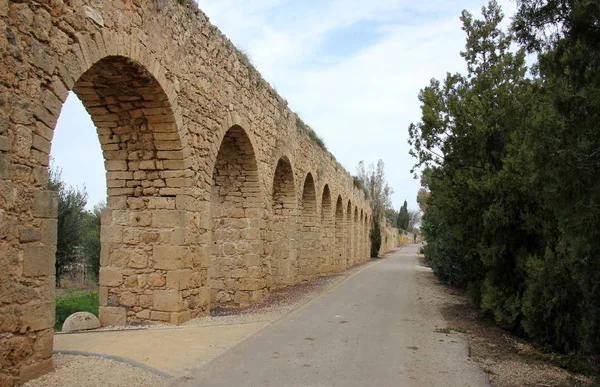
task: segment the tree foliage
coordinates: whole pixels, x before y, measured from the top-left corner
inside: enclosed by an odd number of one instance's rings
[[[48,189],[58,193],[57,236],[57,246],[55,262],[56,278],[56,286],[60,288],[61,282],[61,278],[67,269],[76,262],[77,258],[81,255],[81,246],[86,230],[86,221],[87,215],[85,208],[87,201],[87,194],[84,188],[80,190],[66,185],[62,179],[60,167],[50,166],[49,173]]]
[[[83,232],[81,244],[83,249],[83,253],[86,259],[86,264],[94,277],[98,280],[100,264],[100,253],[101,245],[100,241],[101,221],[101,214],[103,209],[107,207],[103,201],[102,203],[96,204],[92,210],[85,213]]]
[[[57,237],[57,247],[55,263],[56,275],[56,286],[60,288],[60,283],[61,277],[66,269],[75,262],[77,255],[76,249],[80,246],[83,234],[83,226],[85,219],[85,206],[87,203],[87,194],[84,190],[78,190],[73,187],[68,187],[62,179],[61,170],[57,167],[51,167],[49,170],[49,176],[48,189],[58,192]]]
[[[408,230],[409,225],[410,221],[410,217],[408,211],[407,205],[407,201],[405,200],[402,206],[399,211],[397,221],[397,228],[401,230]]]
[[[372,246],[371,251],[372,257],[376,257],[378,253],[381,242],[380,228],[379,224],[383,219],[385,215],[385,210],[391,208],[391,196],[394,190],[388,184],[385,178],[385,163],[380,159],[377,163],[377,165],[371,164],[367,167],[363,161],[360,161],[357,170],[357,176],[363,183],[369,194],[369,199],[372,212],[371,239]]]
[[[593,0],[521,0],[510,33],[499,28],[503,15],[495,0],[482,9],[483,18],[477,21],[465,10],[461,16],[466,37],[465,51],[461,53],[466,62],[467,74],[448,74],[443,81],[434,80],[418,94],[422,105],[422,120],[409,126],[411,153],[417,160],[413,171],[422,173],[422,189],[416,198],[423,211],[422,230],[428,243],[425,256],[437,276],[455,286],[466,288],[474,300],[502,326],[528,336],[538,343],[561,351],[597,355],[600,351],[600,244],[597,234],[600,226],[600,130],[600,4]],[[525,50],[538,54],[538,60],[529,74],[525,65]]]
[[[389,208],[384,210],[385,218],[388,224],[389,225],[393,225],[397,224],[398,214],[399,213],[392,208]]]
[[[415,232],[417,228],[421,221],[421,212],[418,210],[407,210],[408,218],[409,219],[408,224],[406,230],[411,232]]]

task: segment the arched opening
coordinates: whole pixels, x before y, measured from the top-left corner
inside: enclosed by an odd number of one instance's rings
[[[264,213],[261,204],[258,170],[253,147],[244,129],[238,126],[233,126],[226,133],[221,143],[213,170],[211,200],[211,214],[213,222],[212,237],[212,254],[211,267],[209,271],[211,297],[211,306],[215,308],[243,308],[260,301],[267,293],[267,280],[268,268],[263,259],[264,249],[262,241],[264,218]]]
[[[97,296],[99,271],[101,211],[106,204],[106,173],[102,151],[94,123],[91,117],[75,93],[71,91],[63,104],[53,133],[50,157],[48,189],[57,192],[58,200],[57,239],[57,249],[55,257],[55,271],[56,297],[60,297],[73,291],[85,292],[89,298]],[[98,316],[98,308],[89,310]],[[73,146],[73,138],[77,138],[77,146]]]
[[[292,167],[287,157],[282,157],[277,164],[274,175],[272,195],[271,247],[271,267],[275,287],[287,286],[295,284],[298,271],[297,260],[296,239],[296,229],[297,203],[295,191],[294,177]]]
[[[176,196],[180,188],[192,185],[186,170],[185,152],[171,104],[161,85],[143,66],[125,57],[109,56],[97,62],[76,81],[73,90],[81,100],[96,126],[105,162],[107,185],[107,207],[102,217],[99,287],[100,319],[103,325],[131,323],[148,320],[179,323],[207,311],[207,305],[199,305],[195,300],[200,288],[182,292],[200,284],[201,270],[185,254],[184,239],[176,236],[185,234],[185,211],[177,210]]]
[[[345,255],[343,265],[344,263],[344,268],[348,268],[351,264],[353,252],[352,245],[353,241],[353,237],[352,206],[350,199],[347,204],[346,213],[346,244]]]
[[[177,108],[170,103],[170,94],[143,64],[121,56],[106,56],[87,66],[83,60],[77,62],[73,52],[80,47],[73,43],[69,52],[73,57],[58,54],[40,61],[51,66],[50,76],[37,67],[22,67],[23,82],[0,86],[8,102],[1,107],[3,117],[13,121],[1,136],[10,140],[11,146],[0,151],[0,185],[14,193],[0,198],[0,210],[4,233],[1,238],[8,243],[0,243],[0,264],[12,294],[21,297],[17,303],[12,297],[1,300],[11,307],[11,325],[4,325],[3,332],[27,341],[28,354],[17,361],[36,368],[37,372],[51,366],[52,330],[54,323],[54,281],[57,238],[57,194],[48,188],[49,154],[58,117],[70,91],[75,92],[89,114],[96,129],[101,146],[107,182],[107,208],[102,215],[99,285],[99,315],[102,326],[153,321],[180,323],[208,309],[206,305],[192,302],[199,291],[203,273],[183,255],[188,245],[183,241],[189,227],[185,222],[185,212],[177,209],[176,199],[181,187],[192,185],[186,167],[188,161],[175,115]],[[80,147],[77,136],[72,137],[71,148]],[[160,68],[157,62],[152,71]]]
[[[359,262],[363,263],[366,259],[365,252],[365,230],[364,213],[362,209],[360,209],[359,222]]]
[[[323,190],[321,204],[321,251],[320,270],[320,274],[325,274],[333,271],[332,259],[333,247],[333,242],[334,236],[331,201],[331,193],[328,185],[326,184]]]
[[[359,233],[360,229],[358,221],[358,208],[356,207],[354,208],[353,231],[353,253],[352,257],[351,266],[357,263],[359,260],[360,253],[359,252],[359,244],[360,240]]]
[[[365,243],[365,247],[366,259],[370,259],[371,242],[370,235],[370,222],[369,217],[367,214],[365,217],[365,226],[364,224],[365,232],[365,239],[364,237]]]
[[[341,196],[339,196],[336,202],[335,219],[335,237],[334,256],[333,265],[335,270],[343,270],[344,260],[344,223],[343,204]]]
[[[318,261],[318,254],[320,246],[319,237],[319,219],[317,211],[316,191],[315,184],[312,174],[308,173],[305,179],[302,192],[301,215],[301,224],[300,229],[301,239],[299,253],[299,281],[306,281],[312,279],[317,275]]]

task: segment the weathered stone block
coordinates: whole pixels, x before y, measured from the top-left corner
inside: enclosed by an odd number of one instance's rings
[[[0,153],[0,179],[10,179],[11,176],[10,163],[9,159],[4,155]]]
[[[128,164],[126,160],[106,160],[105,163],[105,169],[108,171],[124,171],[128,170]]]
[[[150,315],[150,319],[154,321],[162,321],[169,322],[170,320],[170,314],[169,312],[151,311]]]
[[[104,243],[112,243],[110,242],[117,243],[122,242],[123,234],[123,227],[119,226],[109,226],[101,225],[101,241]]]
[[[45,191],[37,190],[34,191],[33,214],[35,217],[42,218],[57,218],[58,196],[57,192],[51,191]]]
[[[182,310],[183,304],[182,295],[180,291],[173,289],[169,289],[165,290],[156,290],[154,293],[154,309],[160,311],[167,311],[178,312]]]
[[[152,227],[161,228],[171,228],[184,227],[184,212],[176,210],[156,210],[152,212]]]
[[[150,308],[152,307],[154,302],[154,298],[153,294],[143,294],[139,296],[139,306],[145,308]]]
[[[19,237],[20,242],[22,243],[37,242],[41,240],[41,230],[38,228],[24,228],[20,230]]]
[[[183,257],[185,253],[185,248],[182,246],[154,246],[153,253],[154,269],[172,270],[181,269],[184,267],[183,262]]]
[[[105,286],[99,286],[99,306],[107,306],[108,304],[108,288]]]
[[[39,331],[53,327],[55,316],[54,301],[44,302],[34,302],[21,306],[21,325],[24,327],[28,327],[32,331]]]
[[[184,290],[189,288],[192,275],[192,270],[172,270],[167,273],[167,288],[179,290]]]
[[[148,310],[146,309],[136,313],[136,317],[137,317],[141,319],[146,320],[150,319],[150,310]]]
[[[26,245],[23,249],[23,275],[28,277],[47,276],[55,275],[55,267],[54,263],[56,247],[54,246],[48,246]]]
[[[103,327],[108,326],[122,325],[126,324],[126,316],[127,318],[126,308],[122,307],[105,307],[101,306],[99,309],[99,316],[100,322]]]
[[[35,379],[53,370],[53,364],[52,359],[43,359],[27,365],[21,366],[19,373],[19,383],[23,384],[30,380]]]
[[[120,294],[120,305],[124,306],[129,307],[137,306],[138,302],[138,295],[135,294],[127,291]]]
[[[36,334],[36,340],[34,346],[34,351],[42,358],[49,358],[52,356],[53,348],[53,341],[54,333],[52,329],[45,329],[47,330],[38,331]]]
[[[100,267],[99,282],[100,286],[116,287],[123,283],[123,274],[121,268],[111,267]]]
[[[171,313],[170,319],[170,323],[175,325],[179,325],[182,324],[191,319],[191,315],[189,311],[185,311],[183,312],[175,312]]]
[[[129,258],[127,266],[133,268],[141,269],[142,268],[146,268],[147,264],[148,258],[145,252],[141,251],[134,251],[130,252]]]

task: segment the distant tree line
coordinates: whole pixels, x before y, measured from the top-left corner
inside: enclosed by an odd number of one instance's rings
[[[420,172],[423,189],[419,191],[418,202],[424,212],[422,229],[428,244],[424,255],[437,276],[451,285],[467,289],[472,299],[501,326],[528,337],[539,345],[566,353],[596,356],[600,354],[600,5],[597,0],[518,0],[518,11],[508,32],[499,27],[503,17],[500,7],[493,0],[483,10],[483,19],[478,20],[464,10],[461,17],[466,37],[466,47],[462,53],[467,69],[466,74],[449,74],[441,81],[435,79],[418,94],[422,105],[422,120],[409,126],[411,153],[417,160],[414,172]],[[536,54],[537,60],[529,70],[526,65],[526,53]]]

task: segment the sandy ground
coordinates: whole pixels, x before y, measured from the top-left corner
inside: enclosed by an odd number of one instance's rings
[[[593,385],[592,380],[581,375],[571,373],[548,362],[540,360],[540,354],[527,342],[497,327],[490,318],[483,315],[479,310],[469,303],[467,296],[462,292],[448,287],[436,279],[429,269],[421,273],[419,281],[421,293],[432,295],[436,301],[436,307],[440,310],[446,321],[446,326],[438,330],[437,334],[446,339],[454,337],[463,337],[468,340],[471,357],[478,362],[487,374],[493,386],[498,387],[530,386],[549,387],[588,386]],[[419,263],[424,264],[422,255]]]
[[[91,387],[109,386],[114,387],[126,386],[131,387],[159,387],[168,385],[169,380],[155,375],[147,371],[119,362],[102,358],[55,354],[53,357],[55,371],[29,382],[24,385],[26,387],[64,387],[68,386]]]

